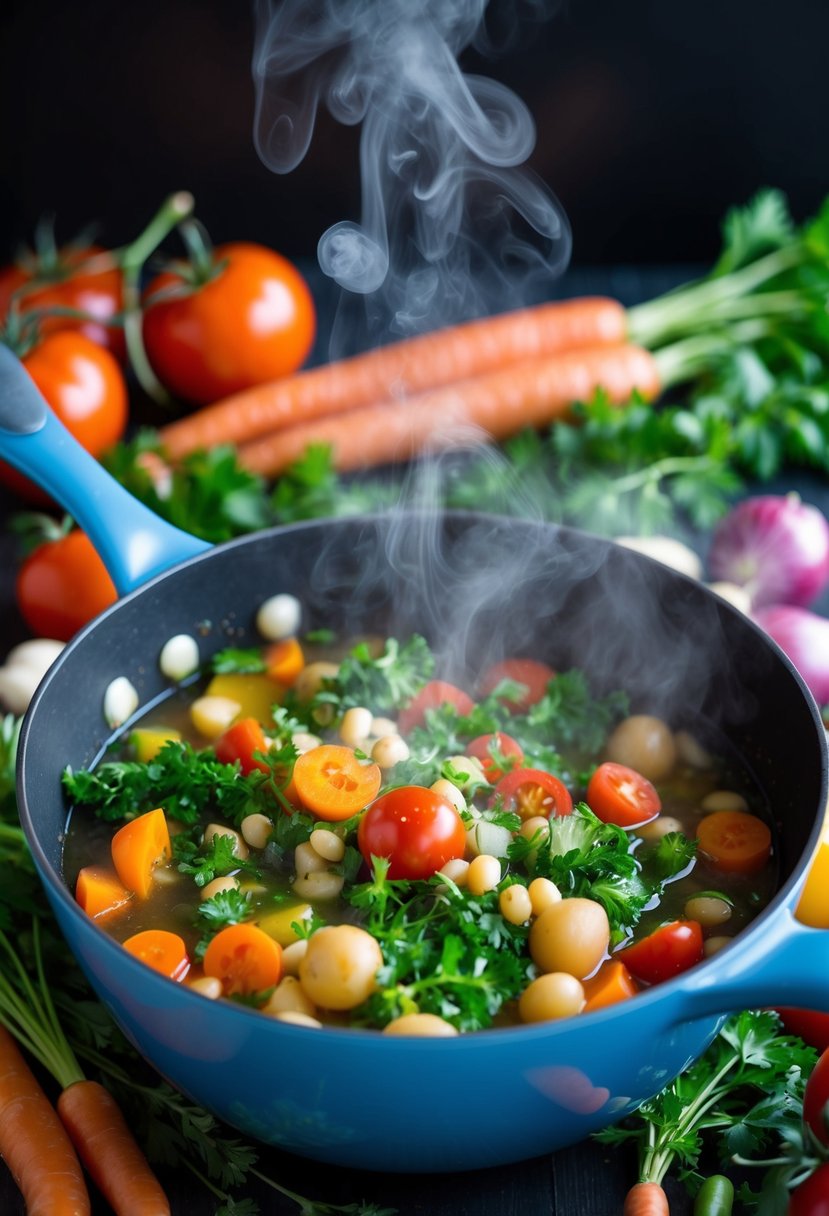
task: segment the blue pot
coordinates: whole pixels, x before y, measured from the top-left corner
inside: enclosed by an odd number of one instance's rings
[[[100,998],[137,1049],[176,1087],[247,1135],[311,1158],[374,1170],[435,1171],[472,1169],[528,1158],[565,1146],[618,1119],[659,1090],[707,1047],[728,1011],[767,1005],[802,1005],[829,1011],[829,933],[799,925],[792,913],[821,833],[827,790],[826,739],[818,709],[788,659],[750,621],[699,585],[638,554],[578,531],[472,513],[402,513],[318,522],[264,532],[212,549],[156,519],[105,475],[51,416],[16,361],[0,346],[0,455],[46,487],[87,530],[106,561],[123,598],[71,641],[42,684],[27,714],[21,738],[18,793],[21,817],[44,888],[64,936]],[[255,610],[266,597],[289,590],[305,604],[307,626],[426,634],[457,678],[509,653],[531,653],[559,668],[583,666],[597,691],[627,688],[633,709],[659,714],[723,752],[736,751],[747,763],[777,827],[778,893],[758,918],[719,954],[678,978],[614,1007],[558,1023],[492,1030],[451,1040],[388,1038],[375,1032],[293,1027],[225,1002],[213,1002],[144,968],[79,909],[62,878],[62,846],[68,817],[59,782],[64,766],[89,766],[111,742],[101,709],[104,690],[113,678],[126,675],[138,689],[142,710],[171,691],[156,662],[164,641],[180,631],[198,636],[204,660],[221,646],[255,644]]]

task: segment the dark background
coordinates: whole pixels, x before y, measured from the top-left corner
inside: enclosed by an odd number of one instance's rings
[[[558,195],[573,225],[573,263],[591,265],[706,262],[716,252],[718,223],[725,209],[767,184],[786,190],[798,219],[814,211],[826,191],[829,115],[825,94],[829,7],[824,0],[696,0],[569,0],[542,26],[523,25],[518,43],[498,60],[465,53],[463,67],[505,82],[527,103],[539,126],[532,166]],[[252,0],[10,0],[0,16],[0,251],[7,256],[18,241],[29,239],[38,216],[54,212],[61,240],[95,219],[105,242],[121,243],[136,233],[168,191],[187,187],[196,195],[197,211],[217,241],[239,237],[264,241],[299,259],[313,258],[318,238],[329,224],[358,214],[357,131],[323,120],[304,164],[287,177],[276,177],[259,162],[252,140],[254,96],[250,67],[253,38]]]

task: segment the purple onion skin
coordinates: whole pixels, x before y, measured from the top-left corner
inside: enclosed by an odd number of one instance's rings
[[[708,557],[708,567],[712,579],[735,583],[749,590],[752,609],[783,604],[805,607],[813,602],[829,583],[829,524],[818,509],[802,502],[796,494],[780,496],[766,495],[747,499],[737,504],[715,528]]]
[[[752,613],[753,619],[780,647],[789,658],[807,685],[819,706],[829,705],[829,619],[803,608],[787,605],[772,605]]]

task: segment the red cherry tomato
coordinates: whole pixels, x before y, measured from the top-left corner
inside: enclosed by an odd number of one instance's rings
[[[803,1118],[805,1123],[821,1143],[829,1145],[829,1049],[822,1053],[808,1079],[805,1089],[803,1107]]]
[[[586,800],[591,809],[603,822],[627,828],[637,826],[654,818],[661,809],[661,799],[653,785],[634,769],[612,762],[606,762],[598,766],[587,785]]]
[[[703,931],[697,922],[688,920],[677,920],[662,926],[640,941],[617,951],[614,957],[620,960],[637,979],[649,984],[656,984],[669,979],[685,971],[703,959]]]
[[[501,799],[505,810],[515,811],[524,821],[537,816],[552,817],[562,817],[570,814],[573,806],[572,798],[566,787],[558,778],[542,770],[527,768],[518,768],[502,777],[496,785],[493,800]]]
[[[75,529],[62,538],[42,544],[24,561],[16,577],[15,592],[20,613],[33,635],[67,641],[90,620],[117,600],[117,592],[102,562],[85,533]]]
[[[109,352],[80,333],[60,330],[45,337],[23,360],[23,365],[54,412],[80,444],[95,457],[99,456],[122,437],[128,420],[127,387],[119,365]],[[30,501],[42,503],[50,501],[41,489],[4,462],[0,462],[0,481]]]
[[[450,859],[462,857],[466,846],[466,832],[460,815],[452,803],[431,789],[418,786],[401,786],[387,792],[370,805],[361,819],[358,831],[358,847],[369,865],[372,855],[390,859],[389,877],[393,879],[425,879],[436,873]]]
[[[829,1047],[829,1013],[796,1008],[785,1007],[776,1009],[787,1032],[800,1038],[809,1045],[822,1052]]]
[[[149,359],[160,380],[179,398],[204,405],[231,394],[288,375],[302,366],[311,350],[316,332],[316,312],[310,289],[299,271],[281,255],[259,245],[239,242],[217,247],[214,253],[215,272],[205,282],[189,288],[179,274],[166,269],[150,283],[145,294],[143,337]],[[184,292],[172,298],[153,298],[179,285]]]
[[[78,248],[68,247],[57,251],[53,256],[33,258],[31,266],[13,265],[0,270],[0,317],[5,317],[14,298],[16,310],[22,313],[60,308],[76,310],[88,314],[89,319],[78,319],[66,316],[42,317],[39,330],[45,335],[62,329],[79,332],[98,345],[105,347],[119,359],[124,359],[125,343],[122,327],[108,323],[122,308],[123,279],[120,269],[114,264],[106,265],[106,251],[97,245]]]
[[[264,761],[254,758],[254,752],[265,754],[268,750],[268,744],[260,723],[254,717],[248,717],[233,724],[214,742],[214,749],[217,759],[226,764],[239,763],[242,772],[246,774],[256,768],[269,773],[269,767]]]
[[[504,704],[515,712],[524,712],[532,705],[541,700],[551,679],[555,678],[556,672],[545,663],[529,658],[509,658],[493,665],[485,672],[480,681],[479,694],[485,696],[492,692],[502,681],[507,680],[523,685],[525,690],[517,699],[504,698]]]
[[[408,705],[402,709],[398,716],[398,728],[402,734],[407,734],[416,727],[423,724],[427,710],[438,708],[444,704],[452,704],[461,716],[468,715],[474,708],[474,703],[469,695],[452,684],[441,680],[433,680],[424,685],[412,699]]]
[[[512,765],[506,764],[506,771],[511,771],[523,761],[524,753],[517,741],[503,732],[481,735],[471,741],[466,748],[466,754],[480,761],[488,781],[493,784],[503,778],[505,769],[501,769],[492,752],[506,761],[513,760]]]
[[[829,1216],[829,1163],[824,1162],[802,1183],[792,1192],[787,1209],[787,1216]]]

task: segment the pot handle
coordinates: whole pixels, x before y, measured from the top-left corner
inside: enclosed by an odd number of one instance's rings
[[[829,931],[804,925],[796,919],[791,908],[785,906],[764,925],[765,932],[755,931],[746,943],[740,942],[723,950],[710,965],[697,974],[693,969],[677,981],[677,986],[684,997],[677,1020],[734,1012],[743,1009],[767,1007],[794,1006],[829,1012]]]
[[[210,544],[170,525],[134,498],[78,443],[50,409],[18,358],[4,345],[0,343],[0,455],[54,497],[89,536],[109,572],[120,595],[124,595],[157,574],[210,548]]]

